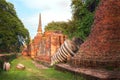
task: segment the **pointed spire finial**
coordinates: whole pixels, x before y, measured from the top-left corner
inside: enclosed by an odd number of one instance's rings
[[[37,31],[38,33],[42,33],[42,28],[41,17],[41,12],[39,15],[39,19],[38,30]]]

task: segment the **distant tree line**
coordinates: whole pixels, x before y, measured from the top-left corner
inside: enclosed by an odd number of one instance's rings
[[[60,30],[66,35],[70,38],[75,37],[80,37],[85,40],[88,36],[90,32],[92,24],[93,24],[94,19],[94,15],[96,8],[99,3],[99,0],[70,0],[72,1],[71,5],[72,11],[72,20],[70,20],[67,22],[52,22],[45,26],[45,31],[52,30]]]
[[[18,39],[18,35],[22,36],[28,45],[29,41],[29,33],[27,29],[26,29],[21,21],[18,17],[14,8],[14,5],[9,2],[6,2],[6,0],[0,0],[0,52],[19,52],[20,50],[20,43]]]

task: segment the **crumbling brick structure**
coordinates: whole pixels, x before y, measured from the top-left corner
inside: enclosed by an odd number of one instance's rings
[[[120,0],[101,0],[100,4],[99,5],[95,14],[95,17],[94,24],[93,24],[91,32],[88,38],[81,46],[77,54],[73,57],[71,61],[71,65],[75,67],[86,67],[99,68],[97,67],[104,68],[102,67],[106,68],[109,67],[116,68],[120,67]]]
[[[37,33],[38,34],[34,37],[33,41],[31,41],[29,45],[28,44],[28,48],[27,46],[22,53],[24,55],[29,55],[33,58],[44,62],[50,62],[51,60],[51,56],[55,54],[57,50],[63,43],[66,38],[66,36],[61,33],[63,32],[59,31],[47,31],[43,33],[45,34],[42,34],[42,30],[41,19],[41,14],[39,18],[39,23]]]
[[[61,45],[61,43],[62,45],[65,39],[65,37],[61,32],[57,31],[52,32],[54,31],[47,31],[49,32],[45,32],[40,43],[37,51],[36,52],[36,56],[35,57],[40,60],[45,61],[46,61],[50,62],[51,60],[51,56],[53,56]]]

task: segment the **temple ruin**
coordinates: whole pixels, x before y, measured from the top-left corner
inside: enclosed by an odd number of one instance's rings
[[[42,28],[41,17],[41,13],[39,16],[39,21],[37,33],[33,40],[32,40],[28,46],[29,47],[24,48],[23,52],[22,53],[23,55],[27,55],[31,56],[31,58],[45,62],[51,63],[50,62],[51,60],[51,56],[56,53],[57,49],[62,45],[66,38],[66,36],[61,33],[63,32],[59,31],[44,31],[46,32],[42,33]]]

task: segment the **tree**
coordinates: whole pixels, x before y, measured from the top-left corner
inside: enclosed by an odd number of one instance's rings
[[[53,22],[55,21],[48,23],[45,27],[45,31],[54,31],[58,30],[64,32],[65,27],[66,29],[67,23],[68,22]]]
[[[18,37],[16,36],[20,35],[23,36],[23,37],[28,45],[29,42],[29,33],[27,29],[26,29],[21,21],[17,16],[16,12],[14,8],[14,5],[8,2],[5,1],[7,0],[0,0],[0,51],[3,52],[15,52],[20,50],[19,46]]]
[[[94,21],[94,13],[97,6],[99,2],[99,0],[72,0],[71,9],[72,7],[72,11],[73,17],[72,15],[72,20],[70,20],[67,22],[52,22],[48,24],[45,28],[45,30],[60,30],[66,35],[70,38],[75,37],[80,37],[85,40],[88,35],[89,35],[93,21]]]
[[[94,13],[97,6],[99,2],[99,0],[72,0],[71,9],[72,7],[73,19],[72,17],[73,24],[76,29],[74,30],[76,30],[73,36],[80,37],[83,39],[87,39],[85,38],[89,35],[92,24],[94,20]]]

